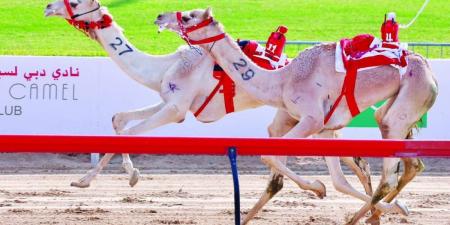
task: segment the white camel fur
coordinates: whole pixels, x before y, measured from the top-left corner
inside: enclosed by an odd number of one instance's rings
[[[139,83],[160,93],[163,101],[155,105],[132,111],[117,113],[113,118],[113,126],[117,134],[126,135],[139,134],[169,123],[182,121],[188,111],[196,112],[218,82],[212,76],[214,63],[211,57],[203,52],[201,48],[193,49],[186,46],[181,47],[178,51],[172,54],[163,56],[154,56],[143,53],[134,47],[124,36],[121,28],[114,22],[110,28],[90,30],[89,36],[99,42],[113,60],[126,74]],[[201,122],[211,122],[219,120],[226,115],[223,97],[217,94],[197,118]],[[249,96],[238,87],[234,101],[235,105],[235,111],[239,111],[260,106],[259,102]],[[114,154],[106,154],[95,168],[78,182],[73,182],[72,185],[79,187],[88,187],[91,181],[110,160]],[[59,0],[48,5],[45,11],[45,16],[57,16],[68,19],[68,14],[63,1]],[[98,1],[86,0],[75,1],[71,0],[71,6],[75,14],[90,11],[97,7]],[[99,21],[104,14],[108,14],[106,7],[78,18],[81,21]],[[123,154],[124,160],[124,167],[130,171],[135,171],[129,158],[128,154]],[[125,129],[127,123],[133,120],[144,120],[136,126]],[[110,43],[118,43],[118,37],[122,43],[122,49],[117,50]],[[122,55],[118,55],[125,46],[133,51]],[[132,187],[137,181],[137,175],[129,181]],[[319,180],[316,186],[321,186]]]
[[[208,54],[199,55],[198,51],[185,47],[173,54],[165,56],[153,56],[142,53],[127,41],[120,27],[114,23],[110,28],[91,30],[89,36],[100,43],[114,61],[134,80],[160,93],[163,101],[156,105],[133,111],[116,114],[113,118],[113,126],[118,134],[138,134],[168,123],[182,121],[186,112],[197,110],[214,87],[218,81],[212,78],[213,61]],[[223,117],[225,113],[223,97],[216,96],[198,117],[199,121],[208,122],[215,121]],[[342,159],[352,168],[361,180],[370,195],[371,190],[366,162],[358,160],[355,162],[351,157]],[[235,101],[235,107],[236,111],[257,107],[261,105],[256,99],[252,98],[241,88],[237,86]],[[106,154],[95,168],[77,182],[71,184],[77,187],[88,187],[93,179],[110,160],[114,154]],[[98,1],[82,0],[80,1],[70,1],[72,9],[75,14],[91,11],[97,7]],[[46,16],[59,16],[68,19],[68,14],[61,0],[48,5],[46,11]],[[281,136],[280,131],[285,127],[286,115],[280,111],[269,129],[270,136]],[[135,185],[138,180],[139,172],[133,166],[128,154],[123,154],[124,160],[124,167],[130,175],[130,186]],[[303,188],[312,190],[320,197],[325,196],[325,188],[320,181],[310,182],[302,180]],[[99,21],[107,12],[105,7],[83,16],[77,20],[88,21]],[[356,191],[348,184],[342,174],[338,174],[343,177],[336,176],[333,180],[336,188]],[[132,120],[144,120],[137,126],[125,129],[127,123]],[[249,213],[248,219],[257,212],[260,207],[255,206],[253,213]],[[270,192],[266,191],[265,196],[272,196],[277,192]],[[123,43],[119,46],[110,44],[117,44],[119,39]],[[120,55],[123,50],[133,50]],[[198,86],[199,82],[204,86]],[[263,202],[267,199],[263,196]],[[280,176],[271,176],[275,178]]]
[[[345,127],[352,118],[347,105],[345,101],[340,104],[328,123],[324,125],[324,118],[339,95],[341,90],[345,74],[335,72],[334,61],[336,47],[335,43],[317,45],[302,52],[288,66],[276,71],[269,71],[260,68],[249,60],[242,52],[228,34],[222,39],[199,45],[211,54],[218,63],[235,82],[252,96],[267,105],[273,106],[286,112],[298,122],[282,136],[286,138],[305,138],[325,130],[335,130]],[[388,100],[375,114],[383,139],[404,139],[410,136],[412,129],[420,119],[433,105],[438,93],[437,82],[426,60],[417,54],[409,54],[407,57],[408,63],[406,75],[400,78],[399,71],[389,66],[382,66],[359,72],[355,89],[355,95],[358,106],[361,111],[382,100]],[[380,209],[378,205],[383,198],[387,202],[391,202],[406,184],[424,169],[421,159],[405,158],[385,158],[383,162],[382,179],[372,198],[361,197],[366,203],[347,224],[355,224],[373,207]],[[155,23],[176,32],[181,33],[180,23],[185,27],[192,27],[212,17],[211,8],[205,10],[194,10],[181,12],[182,19],[178,21],[176,13],[166,13],[159,16]],[[189,34],[190,40],[203,40],[224,33],[223,25],[216,21]],[[264,162],[273,170],[292,179],[301,186],[305,182],[275,157],[263,157]],[[399,181],[398,177],[400,160],[404,161],[404,172]],[[336,166],[328,164],[331,174],[335,173],[341,169]],[[379,219],[380,212],[376,212],[369,222]]]

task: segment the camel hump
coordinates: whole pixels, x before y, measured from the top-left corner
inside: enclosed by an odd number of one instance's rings
[[[319,44],[309,48],[299,53],[299,55],[291,62],[292,66],[289,67],[295,81],[303,79],[312,74],[322,54],[330,55],[334,54],[335,48],[335,43],[322,43],[324,44]]]

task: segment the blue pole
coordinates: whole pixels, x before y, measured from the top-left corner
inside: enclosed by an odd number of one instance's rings
[[[234,193],[235,213],[235,225],[240,225],[240,199],[239,182],[238,173],[237,162],[236,157],[237,159],[237,152],[235,147],[229,147],[228,152],[228,154],[231,166],[233,179],[234,189]]]

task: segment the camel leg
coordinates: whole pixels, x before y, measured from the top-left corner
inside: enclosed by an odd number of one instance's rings
[[[435,101],[437,93],[437,87],[431,88],[431,92],[428,88],[417,89],[417,84],[413,85],[410,85],[410,81],[424,77],[420,75],[416,76],[412,76],[413,72],[409,71],[411,76],[404,81],[405,83],[399,94],[395,100],[394,105],[391,100],[389,106],[379,110],[375,114],[377,122],[380,126],[383,136],[389,138],[391,133],[398,127],[402,128],[407,131],[402,134],[402,130],[398,131],[402,138],[406,137],[407,139],[412,138],[411,129],[424,113],[429,110]],[[396,197],[406,184],[410,182],[415,176],[423,171],[425,167],[423,163],[420,159],[402,159],[404,163],[404,173],[398,182],[398,186],[385,197],[385,202],[391,202]],[[372,222],[380,219],[381,212],[377,211],[374,215],[367,220],[368,223],[375,224]],[[393,118],[397,120],[399,124],[394,123]],[[411,93],[415,93],[414,98],[411,98]],[[414,64],[414,62],[410,62],[410,64]]]
[[[341,157],[341,161],[345,163],[357,176],[363,186],[365,191],[368,196],[372,196],[373,194],[373,190],[372,186],[371,177],[370,167],[367,161],[364,159],[360,157]],[[381,221],[374,219],[372,225],[379,225]],[[375,214],[376,210],[374,207],[372,210],[371,208],[371,215]]]
[[[338,157],[327,157],[325,158],[332,180],[332,182],[336,190],[345,194],[352,196],[361,200],[365,202],[370,203],[373,196],[366,195],[354,189],[348,182],[345,178],[344,174],[341,168],[340,162]],[[378,202],[374,207],[385,213],[397,213],[406,214],[407,212],[401,205],[397,204],[387,204],[382,202]]]
[[[172,122],[177,122],[181,120],[184,116],[186,111],[180,111],[176,103],[167,103],[157,112],[155,113],[149,118],[141,122],[135,126],[129,128],[120,132],[119,134],[124,135],[134,135],[144,133],[144,132],[158,127]],[[140,175],[139,170],[133,167],[133,164],[128,154],[123,154],[123,161],[122,165],[125,170],[130,176],[129,180],[129,184],[132,188],[138,182]]]
[[[96,166],[91,170],[82,178],[78,181],[76,182],[72,182],[71,185],[72,186],[80,188],[86,188],[90,186],[90,183],[97,175],[108,163],[112,158],[114,155],[115,154],[108,153],[104,155]]]
[[[254,206],[247,214],[242,223],[242,225],[244,225],[248,224],[250,220],[254,218],[258,212],[262,209],[264,205],[278,193],[283,187],[283,180],[284,176],[272,170],[271,172],[270,179],[266,188],[263,194],[258,201]],[[285,165],[287,157],[284,157],[285,160],[279,160],[282,161]]]
[[[273,170],[271,170],[270,178],[266,188],[264,192],[258,201],[254,206],[247,214],[242,223],[243,225],[248,224],[250,220],[254,218],[256,215],[263,207],[271,199],[282,189],[283,185],[283,180],[284,176],[280,174]],[[287,133],[294,126],[299,122],[290,116],[289,114],[282,110],[278,110],[276,115],[272,123],[268,128],[268,132],[270,137],[280,137]],[[277,161],[278,160],[286,166],[287,160],[287,156],[281,156],[277,157]]]
[[[370,177],[370,169],[368,163],[364,159],[357,157],[354,158],[350,157],[341,157],[341,160],[349,166],[358,177],[363,185],[365,189],[367,196],[361,193],[353,188],[346,179],[340,165],[339,158],[335,157],[325,157],[325,160],[329,169],[333,184],[335,189],[345,194],[347,194],[357,198],[363,201],[370,202],[372,194],[372,189]],[[380,203],[376,206],[384,212],[396,212],[404,214],[408,213],[402,208],[395,205]],[[340,136],[338,132],[329,130],[325,130],[314,136],[320,138],[339,138]]]
[[[372,188],[370,173],[370,169],[369,165],[366,160],[365,160],[360,157],[341,157],[340,159],[356,174],[363,186],[365,190],[367,195],[372,196],[373,193]],[[316,138],[341,138],[341,133],[337,130],[324,130],[317,134],[313,136]],[[336,180],[344,181],[336,183],[339,185],[348,184],[348,182],[343,175],[343,173],[339,173],[343,176]],[[341,167],[340,164],[337,166]],[[326,159],[328,157],[325,157],[325,161]],[[354,190],[351,186],[350,188]]]
[[[380,183],[373,196],[370,202],[366,203],[354,216],[346,225],[352,225],[357,224],[360,219],[374,206],[382,200],[386,195],[397,187],[398,181],[398,175],[400,164],[400,159],[396,158],[385,158],[383,162],[383,166],[382,177]]]
[[[371,178],[370,166],[366,160],[360,157],[341,157],[340,159],[355,173],[362,184],[367,195],[372,196],[373,192]]]
[[[179,108],[179,104],[173,103],[167,103],[157,112],[147,119],[134,126],[124,130],[119,133],[121,135],[134,135],[141,134],[145,132],[156,128],[169,123],[182,121],[181,120],[184,118],[186,111]]]
[[[158,103],[158,104],[139,109],[134,110],[126,112],[120,112],[115,114],[112,119],[113,127],[117,133],[121,132],[125,127],[127,123],[133,120],[141,120],[149,118],[151,116],[157,112],[163,107],[165,103],[163,102]]]
[[[301,189],[313,191],[319,198],[323,198],[326,194],[326,189],[325,185],[321,182],[317,180],[313,182],[308,181],[300,177],[287,167],[274,156],[262,156],[262,161],[268,166],[272,169],[281,174],[288,177],[296,183]],[[323,123],[320,119],[315,116],[305,116],[300,119],[299,123],[292,128],[284,137],[289,138],[306,138],[314,134],[319,132],[323,127]]]
[[[164,106],[165,102],[160,102],[160,103],[143,108],[130,111],[126,112],[121,112],[117,113],[113,116],[112,121],[113,127],[116,133],[121,133],[128,123],[132,120],[142,120],[147,118],[151,116],[160,110]],[[129,175],[130,176],[129,181],[129,186],[134,187],[138,181],[140,176],[139,169],[133,168],[133,164],[128,154],[122,154],[123,161],[122,166]]]
[[[159,104],[145,108],[132,111],[128,112],[117,113],[112,119],[113,126],[116,132],[117,133],[123,129],[130,120],[140,119],[144,119],[152,115],[164,105],[164,103],[159,103]],[[71,186],[82,188],[86,188],[90,186],[90,183],[100,172],[109,162],[114,154],[105,154],[96,166],[91,170],[82,178],[78,181],[71,183]],[[128,154],[122,154],[123,160],[123,166],[127,172],[130,176],[129,184],[133,187],[137,183],[139,176],[139,171],[133,168],[133,166]]]
[[[424,164],[423,164],[422,160],[414,158],[405,158],[403,159],[402,159],[404,163],[404,172],[402,176],[400,177],[397,188],[395,189],[387,195],[384,199],[385,202],[392,202],[394,199],[406,185],[407,184],[423,171],[425,168]],[[376,210],[376,211],[370,218],[366,220],[366,224],[367,223],[373,224],[380,220],[380,215],[381,217],[382,212],[378,210]]]
[[[161,126],[173,122],[177,122],[183,119],[187,110],[180,110],[180,105],[175,102],[170,102],[165,104],[159,104],[153,107],[147,108],[147,110],[141,111],[138,118],[144,118],[144,116],[152,115],[148,118],[138,124],[134,126],[124,130],[118,131],[118,134],[123,135],[135,135],[144,133],[144,132]],[[133,167],[133,164],[128,154],[123,154],[123,161],[122,165],[125,170],[129,175],[129,184],[131,187],[135,186],[139,179],[140,175],[139,170]]]
[[[407,138],[413,126],[427,110],[427,108],[423,108],[424,105],[432,105],[432,102],[427,104],[427,101],[433,101],[433,95],[428,99],[424,99],[423,103],[420,98],[414,98],[416,99],[406,98],[406,91],[401,91],[397,97],[396,102],[394,102],[382,119],[378,119],[383,139],[402,139]],[[399,159],[384,159],[383,172],[381,181],[375,193],[372,198],[371,204],[367,204],[362,208],[359,211],[348,224],[354,224],[375,204],[394,191],[391,198],[396,197],[395,190],[399,187],[400,191],[417,173],[413,170],[418,170],[422,167],[420,161],[411,161],[407,159],[403,159],[405,166],[405,170],[403,182],[401,188],[399,185],[398,175]],[[398,100],[399,104],[395,104]]]
[[[134,187],[137,183],[139,179],[140,175],[140,173],[138,169],[133,167],[133,164],[130,158],[129,154],[122,154],[123,162],[122,161],[122,166],[129,175],[130,176],[129,181],[129,185],[132,187]]]

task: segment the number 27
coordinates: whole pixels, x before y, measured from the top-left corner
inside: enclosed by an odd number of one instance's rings
[[[110,45],[116,52],[118,49],[117,47],[121,46],[125,43],[123,41],[120,37],[116,37],[116,41],[117,39],[118,43],[110,43]],[[126,49],[120,52],[119,51],[119,56],[123,55],[124,54],[129,52],[133,52],[133,49],[127,44],[125,44]]]

